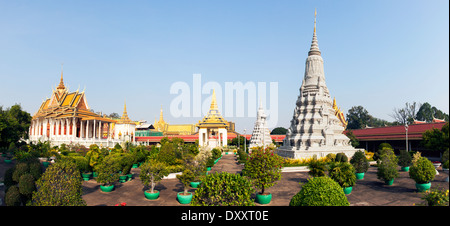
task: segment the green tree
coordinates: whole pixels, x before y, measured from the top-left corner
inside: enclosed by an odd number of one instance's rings
[[[273,135],[286,135],[287,129],[283,127],[277,127],[273,129],[270,134]]]
[[[364,107],[360,106],[353,106],[348,112],[346,116],[346,117],[348,121],[347,129],[360,129],[365,128],[369,121],[371,117],[367,110]]]
[[[447,122],[441,129],[441,130],[435,128],[428,130],[425,131],[422,135],[422,145],[426,148],[430,150],[434,150],[438,151],[442,153],[449,148],[449,123]]]
[[[416,119],[420,121],[432,122],[433,118],[442,119],[443,119],[448,122],[449,120],[449,115],[445,113],[433,106],[431,106],[428,102],[424,102],[420,107],[416,115]]]
[[[36,183],[37,191],[33,192],[32,197],[32,205],[37,206],[85,206],[86,204],[82,197],[82,178],[75,162],[61,159],[47,168],[45,172]]]
[[[359,141],[353,133],[351,129],[349,129],[345,134],[350,140],[351,145],[356,148],[358,145],[359,147]]]
[[[145,187],[146,187],[150,186],[151,190],[151,193],[154,193],[154,189],[155,185],[161,181],[163,177],[169,175],[169,171],[166,164],[159,162],[155,160],[151,160],[143,163],[140,167],[140,172],[139,177]]]
[[[245,165],[242,172],[244,176],[248,176],[252,181],[255,187],[262,189],[260,194],[264,194],[265,189],[270,187],[276,184],[278,180],[280,180],[282,176],[281,172],[281,168],[283,161],[281,157],[276,154],[269,148],[264,149],[261,147],[256,148],[258,149],[253,150],[249,157],[249,159]]]
[[[16,104],[11,107],[4,110],[2,106],[0,106],[0,147],[9,147],[10,143],[17,143],[20,138],[27,139],[28,137],[28,132],[31,122],[31,115],[27,112],[22,110],[21,106],[18,104]]]

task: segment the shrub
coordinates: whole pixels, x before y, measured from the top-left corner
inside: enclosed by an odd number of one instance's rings
[[[21,176],[19,181],[18,186],[20,194],[21,194],[27,197],[27,199],[31,198],[32,192],[36,190],[34,177],[30,174],[25,174]]]
[[[120,165],[116,158],[113,157],[115,156],[109,155],[104,158],[102,162],[98,165],[98,176],[96,179],[98,183],[102,183],[103,185],[107,185],[111,184],[119,179],[118,171],[120,170]]]
[[[238,162],[241,164],[245,164],[247,161],[248,155],[245,151],[241,150],[238,150]]]
[[[407,152],[405,151],[407,150],[401,150],[400,152],[399,161],[399,165],[403,167],[407,167],[411,165],[412,161],[412,159],[411,155]]]
[[[419,184],[423,184],[428,183],[434,179],[436,172],[435,168],[431,161],[424,157],[420,157],[411,167],[409,173],[410,178],[412,178],[415,182]]]
[[[45,173],[43,173],[41,177],[36,183],[36,191],[32,195],[32,205],[39,206],[85,206],[86,204],[82,197],[82,179],[79,171],[76,165],[73,161],[60,160],[46,169]]]
[[[173,165],[176,164],[176,151],[174,147],[171,143],[166,143],[162,145],[161,148],[160,152],[158,153],[157,160],[161,162],[163,162],[169,165]]]
[[[348,162],[348,157],[344,154],[346,153],[339,153],[336,155],[335,162]]]
[[[391,150],[385,150],[384,154],[377,160],[378,168],[377,174],[377,178],[384,181],[389,181],[398,177],[397,164],[398,162],[396,157],[393,151]]]
[[[251,152],[249,159],[245,165],[242,174],[251,178],[252,182],[256,188],[261,188],[261,193],[259,194],[264,194],[265,188],[267,188],[275,185],[276,181],[280,180],[282,176],[281,172],[281,168],[283,161],[283,159],[268,148],[264,150],[261,146]]]
[[[220,149],[214,148],[212,150],[212,156],[214,160],[220,158],[222,154],[222,151]]]
[[[329,173],[330,178],[337,182],[341,187],[352,187],[355,185],[356,181],[355,169],[354,168],[350,163],[344,162],[340,162],[342,163],[333,163],[330,168]]]
[[[183,185],[184,190],[183,194],[186,195],[188,194],[188,187],[191,181],[192,183],[193,179],[194,181],[195,175],[191,170],[187,169],[185,169],[182,173],[181,175],[176,175],[177,179],[179,179],[179,180]]]
[[[376,162],[386,151],[393,151],[393,150],[392,146],[388,143],[381,143],[379,146],[379,147],[376,153],[374,154],[373,158]]]
[[[423,197],[421,199],[426,201],[426,205],[429,206],[449,206],[449,198],[448,193],[449,195],[449,190],[443,190],[445,189],[440,190],[436,189],[431,189],[433,190],[427,191],[425,192]]]
[[[29,167],[27,163],[21,162],[22,163],[18,163],[15,167],[15,169],[13,173],[12,178],[14,181],[18,183],[21,176],[29,172]]]
[[[309,178],[307,183],[303,185],[301,189],[297,194],[293,196],[289,204],[291,206],[349,206],[349,203],[342,189],[337,182],[326,176],[322,177],[317,177]]]
[[[332,153],[330,153],[326,155],[326,157],[329,161],[334,162],[336,158],[336,154]]]
[[[19,190],[17,186],[13,186],[9,187],[5,195],[5,204],[8,206],[20,206],[21,204],[21,198]]]
[[[151,194],[152,192],[153,194],[155,185],[161,181],[163,177],[169,175],[169,171],[165,163],[158,162],[155,160],[151,160],[143,163],[140,167],[140,172],[139,177],[144,186],[148,187],[150,184],[151,190]]]
[[[369,163],[363,151],[357,151],[353,156],[350,161],[356,172],[357,173],[366,173],[369,167]]]
[[[449,160],[449,149],[447,149],[443,154],[441,159],[441,163],[442,162],[444,163]]]
[[[326,174],[326,163],[316,160],[313,159],[309,164],[308,167],[310,171],[309,170],[308,174],[313,177],[318,177],[325,176]]]
[[[445,169],[449,169],[449,160],[445,161],[447,162],[444,162],[442,167]]]
[[[225,172],[220,173],[215,173],[208,175],[202,179],[202,182],[200,186],[196,191],[191,202],[191,205],[196,206],[255,206],[254,202],[251,196],[254,192],[254,187],[253,189],[251,182],[247,178],[243,177],[238,174],[232,174]]]

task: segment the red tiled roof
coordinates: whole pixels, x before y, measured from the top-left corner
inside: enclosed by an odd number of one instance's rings
[[[363,141],[386,140],[405,140],[406,136],[405,125],[395,126],[374,128],[351,130],[358,140]],[[438,123],[415,124],[409,125],[408,130],[408,140],[422,140],[422,135],[425,131],[430,129],[435,128],[440,130],[446,122],[440,122]],[[346,133],[347,131],[343,132]]]
[[[135,137],[136,141],[141,142],[160,142],[160,141],[164,136],[146,136],[144,137]],[[169,139],[174,137],[181,138],[186,142],[194,142],[198,139],[198,135],[173,135],[171,136],[167,136]],[[271,135],[271,138],[275,140],[277,142],[282,142],[285,136],[286,135]],[[237,137],[237,134],[233,133],[229,133],[228,135],[227,133],[227,139],[229,140],[233,139]],[[247,134],[245,135],[239,135],[246,137],[247,140],[250,140],[251,136],[251,134]]]

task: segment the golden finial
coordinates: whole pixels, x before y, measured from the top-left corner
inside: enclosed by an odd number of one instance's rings
[[[63,80],[63,63],[61,63],[61,76],[59,86],[58,85],[57,89],[65,89],[64,83]]]
[[[314,34],[316,31],[316,18],[317,12],[315,7],[315,12],[314,16],[315,14],[314,25]]]
[[[218,105],[217,104],[215,90],[213,89],[212,99],[210,109],[218,109]]]

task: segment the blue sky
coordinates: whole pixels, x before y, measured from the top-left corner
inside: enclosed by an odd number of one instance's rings
[[[176,96],[169,92],[172,84],[182,81],[192,86],[192,73],[202,74],[202,83],[216,82],[222,85],[226,82],[278,82],[278,126],[288,127],[304,73],[305,60],[311,43],[315,8],[317,8],[317,35],[324,62],[326,82],[332,96],[336,98],[338,106],[346,113],[352,106],[363,105],[373,116],[390,121],[393,109],[403,107],[406,102],[427,102],[449,114],[449,4],[447,0],[395,1],[298,1],[238,0],[180,1],[6,1],[0,0],[0,104],[7,108],[17,102],[32,115],[36,112],[45,97],[50,97],[52,88],[59,83],[62,62],[64,62],[64,82],[72,91],[85,89],[88,103],[95,111],[122,113],[125,99],[130,118],[134,120],[147,120],[152,123],[163,105],[165,120],[170,123],[197,123],[200,117],[172,117],[168,107]],[[249,134],[253,128],[255,117],[233,117],[225,119],[235,121],[238,132],[246,129]],[[204,94],[202,100],[211,96]]]

